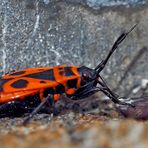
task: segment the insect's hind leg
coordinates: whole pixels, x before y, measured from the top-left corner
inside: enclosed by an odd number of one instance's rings
[[[54,111],[54,102],[53,95],[48,95],[36,108],[32,111],[30,115],[26,117],[27,118],[23,121],[23,125],[26,125],[34,115],[41,111],[41,112],[44,111],[44,106],[46,111],[47,107],[46,104],[48,104],[48,109],[49,107],[50,112]]]
[[[23,105],[21,101],[11,101],[6,103],[5,103],[1,105],[0,106],[0,118],[7,117],[18,117],[25,113],[25,112],[29,112],[28,108],[27,110],[26,107]]]

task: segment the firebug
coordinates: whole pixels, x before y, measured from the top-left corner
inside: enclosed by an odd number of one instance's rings
[[[25,120],[27,121],[36,113],[40,110],[48,111],[54,108],[54,103],[59,99],[62,94],[64,94],[70,99],[84,99],[89,96],[99,91],[103,92],[106,95],[115,103],[124,105],[128,105],[133,106],[129,102],[120,101],[120,97],[111,90],[104,81],[100,74],[100,73],[104,68],[110,57],[113,53],[118,47],[118,46],[135,27],[135,25],[127,32],[122,33],[117,39],[113,45],[106,58],[99,63],[96,68],[92,69],[85,66],[69,66],[63,65],[51,67],[29,68],[15,71],[8,73],[4,75],[0,78],[0,117],[6,117],[19,116],[25,113],[30,113],[29,117]],[[45,103],[48,105],[45,108]]]

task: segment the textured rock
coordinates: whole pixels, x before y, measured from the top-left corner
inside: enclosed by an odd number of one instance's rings
[[[118,6],[122,6],[129,7],[140,5],[146,4],[148,3],[144,0],[98,0],[100,1],[96,0],[86,0],[86,1],[89,6],[89,7],[93,7],[94,9],[98,9],[102,7],[107,7],[116,6],[114,7]]]
[[[147,46],[147,37],[148,31],[147,27],[148,19],[148,14],[147,3],[143,1],[131,1],[125,3],[121,1],[113,5],[107,1],[101,1],[106,6],[110,6],[105,9],[97,6],[103,5],[94,0],[83,1],[79,0],[75,1],[71,0],[61,1],[52,0],[36,1],[23,0],[21,1],[14,0],[10,1],[6,0],[1,0],[0,13],[1,13],[0,20],[0,53],[1,57],[0,62],[0,68],[1,74],[16,69],[22,69],[27,67],[31,67],[65,64],[86,65],[94,68],[106,55],[115,40],[123,31],[128,29],[135,24],[139,23],[136,29],[130,34],[111,59],[103,73],[105,78],[112,88],[117,88],[119,93],[122,95],[127,95],[131,94],[132,90],[141,86],[142,79],[148,79],[148,69],[147,62],[148,50],[146,49],[141,56],[136,59],[131,67],[129,67],[124,78],[124,73],[131,62],[143,46]],[[118,84],[123,75],[124,80],[122,83]],[[113,7],[119,4],[121,5],[117,7]],[[128,8],[129,4],[133,6]]]
[[[120,46],[113,56],[102,74],[111,87],[115,89],[120,95],[126,96],[146,92],[148,85],[148,67],[147,65],[148,49],[143,47],[148,45],[147,38],[148,40],[148,10],[146,1],[134,0],[127,1],[115,0],[110,1],[106,0],[99,1],[95,0],[38,0],[0,0],[0,58],[0,70],[1,74],[16,69],[22,69],[28,67],[33,67],[63,64],[88,65],[86,66],[94,67],[104,58],[120,33],[131,28],[134,24],[139,23],[135,29]],[[5,118],[0,120],[0,147],[27,147],[54,147],[76,147],[74,146],[83,147],[147,147],[148,129],[147,122],[141,122],[130,120],[123,120],[113,109],[112,104],[103,103],[94,104],[100,107],[95,113],[82,115],[78,114],[68,113],[51,120],[48,115],[37,115],[37,119],[26,127],[17,125],[22,122],[22,118],[14,119]],[[137,111],[147,107],[141,108],[141,103],[138,102],[138,106]],[[129,116],[135,112],[129,108],[128,113],[131,111]],[[80,109],[85,104],[81,103]],[[71,107],[71,104],[66,103]]]

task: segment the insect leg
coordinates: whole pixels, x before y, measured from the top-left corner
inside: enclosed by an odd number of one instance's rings
[[[103,87],[97,87],[93,88],[91,90],[87,90],[77,97],[71,99],[75,100],[76,98],[79,99],[85,99],[85,98],[90,96],[95,93],[99,91],[101,91],[107,96],[116,104],[126,105],[130,106],[135,107],[134,105],[128,102],[124,102],[119,100],[119,98],[123,98],[121,97],[120,97],[116,94],[113,93],[109,88]]]
[[[94,88],[90,90],[88,90],[84,92],[80,95],[78,97],[72,98],[73,100],[80,99],[85,99],[85,98],[90,96],[95,93],[102,90],[98,89],[100,88]]]
[[[97,86],[97,87],[93,85],[94,82],[93,81],[89,83],[84,87],[80,88],[78,93],[77,93],[72,97],[70,98],[74,100],[79,99],[86,99],[84,98],[88,97],[93,94],[99,91],[101,91],[110,98],[113,102],[117,104],[128,105],[133,107],[135,106],[131,104],[126,102],[121,101],[118,99],[122,97],[118,97],[120,96],[116,94],[112,91],[110,89],[105,82],[101,76],[99,74],[99,78],[102,80],[97,82],[99,83],[101,87]]]
[[[124,98],[122,97],[118,97],[120,96],[116,94],[112,91],[110,89],[107,85],[106,83],[100,75],[99,76],[102,81],[103,82],[99,81],[97,82],[104,88],[100,88],[100,87],[98,88],[102,90],[101,91],[105,94],[110,98],[111,98],[111,100],[115,103],[123,105],[126,105],[134,107],[134,105],[130,103],[124,102],[119,100],[119,98]]]
[[[50,95],[49,95],[36,107],[30,115],[26,117],[27,118],[23,121],[23,125],[26,125],[34,115],[38,113],[47,102],[49,106],[49,109],[52,108],[53,108],[54,104],[53,94],[52,96]]]

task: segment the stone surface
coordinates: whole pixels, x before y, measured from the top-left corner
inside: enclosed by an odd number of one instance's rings
[[[140,5],[147,4],[146,0],[86,0],[86,1],[89,6],[95,8],[93,9],[98,9],[102,7],[106,7],[115,6],[116,7],[117,6],[121,6],[130,7]]]
[[[66,0],[62,1],[56,0],[0,0],[0,57],[0,70],[1,74],[14,70],[30,67],[48,66],[62,64],[85,65],[91,67],[95,67],[106,55],[116,39],[123,31],[128,30],[135,24],[138,23],[138,25],[134,30],[120,46],[110,60],[107,66],[101,74],[105,79],[111,88],[117,92],[122,96],[133,96],[147,91],[148,83],[148,67],[147,65],[148,49],[143,47],[148,47],[148,26],[148,10],[147,1],[133,0],[128,1],[118,0],[114,0],[110,1],[106,0],[99,1],[93,0]],[[143,122],[132,120],[125,120],[120,117],[111,104],[101,104],[98,100],[98,110],[91,114],[81,114],[68,112],[51,120],[50,115],[37,115],[35,119],[26,127],[17,125],[22,122],[23,118],[18,118],[10,119],[8,118],[0,119],[0,147],[24,147],[41,147],[45,146],[58,147],[111,147],[115,148],[122,147],[147,147],[148,129],[147,122]]]
[[[15,0],[10,1],[6,0],[1,0],[0,13],[1,13],[0,20],[0,53],[1,57],[0,62],[0,68],[1,74],[13,70],[22,69],[28,67],[49,66],[63,64],[85,65],[91,67],[95,67],[106,55],[116,39],[120,34],[122,32],[131,28],[134,24],[138,23],[138,25],[135,29],[120,46],[109,62],[102,74],[109,84],[111,88],[115,88],[119,94],[126,96],[132,93],[132,90],[141,86],[143,79],[148,79],[148,71],[147,60],[148,52],[147,48],[139,57],[133,58],[138,54],[142,47],[148,45],[147,40],[148,28],[147,30],[148,14],[147,3],[143,1],[139,4],[140,1],[130,1],[124,6],[124,2],[120,0],[120,7],[117,2],[115,7],[107,1],[102,2],[101,4],[96,1],[91,0],[85,1],[79,0],[75,1],[71,0],[62,1],[54,0],[35,1],[23,0],[19,1]],[[100,6],[108,4],[107,8],[102,7],[94,8],[94,6]],[[125,7],[130,3],[134,7]],[[129,66],[133,59],[134,59],[132,66]],[[122,82],[119,80],[124,78]],[[110,2],[114,3],[116,2],[112,1]]]

